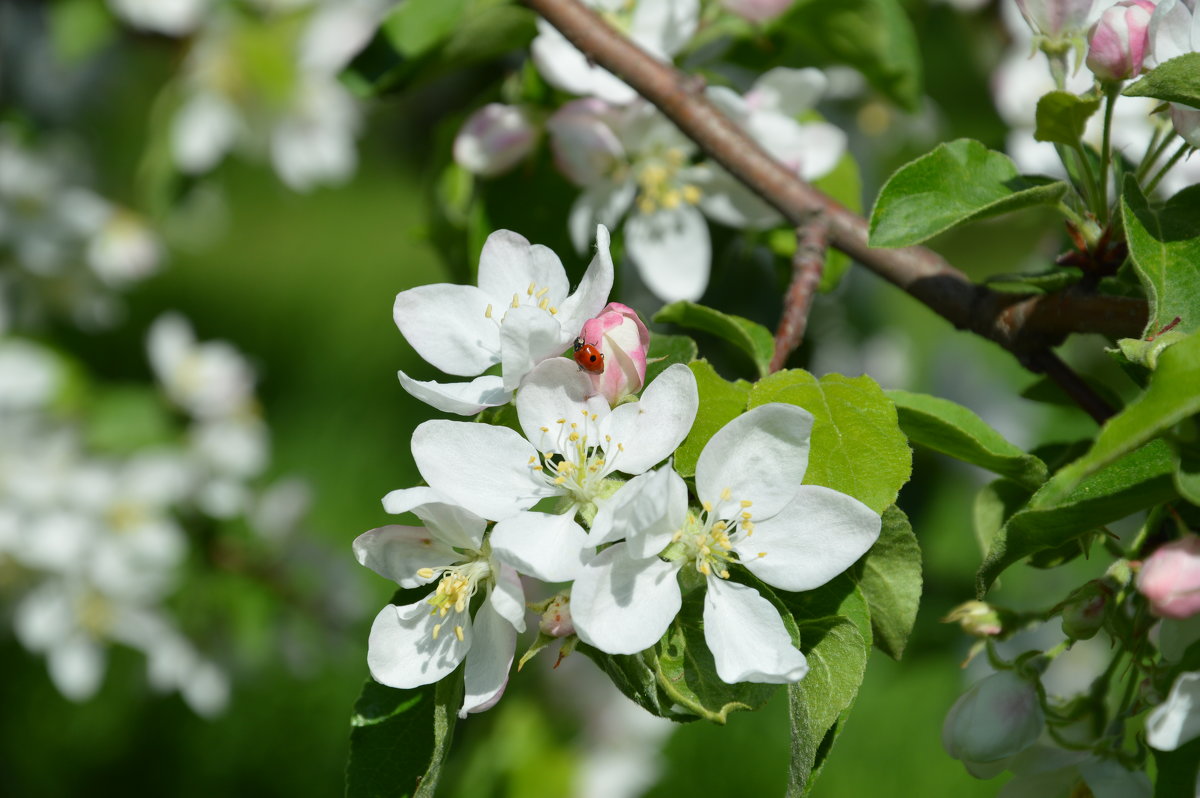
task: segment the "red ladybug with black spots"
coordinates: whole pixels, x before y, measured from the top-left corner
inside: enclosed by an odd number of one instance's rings
[[[585,343],[582,338],[577,338],[574,343],[574,360],[581,369],[591,374],[601,374],[604,370],[604,354],[594,345]]]

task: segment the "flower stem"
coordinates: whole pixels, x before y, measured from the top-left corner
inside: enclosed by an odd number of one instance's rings
[[[1087,203],[1097,218],[1102,218],[1102,213],[1100,203],[1100,195],[1096,177],[1086,151],[1081,142],[1076,142],[1073,149],[1078,157],[1084,181],[1084,185]]]
[[[1153,149],[1148,149],[1147,155],[1139,166],[1135,174],[1136,179],[1140,182],[1142,182],[1153,166],[1169,146],[1174,138],[1173,130],[1163,135],[1161,139],[1157,139]]]
[[[1192,146],[1185,141],[1180,146],[1168,161],[1164,165],[1155,176],[1147,185],[1144,192],[1148,195],[1154,190],[1165,175],[1183,156]]]
[[[1102,137],[1100,183],[1099,189],[1100,195],[1100,206],[1103,211],[1103,219],[1106,224],[1110,215],[1108,200],[1108,192],[1109,172],[1112,161],[1111,140],[1111,131],[1115,102],[1120,90],[1120,83],[1113,83],[1106,87],[1106,102]]]

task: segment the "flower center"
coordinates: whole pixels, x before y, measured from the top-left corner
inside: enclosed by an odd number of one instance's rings
[[[540,287],[534,282],[530,282],[523,296],[519,293],[514,293],[508,307],[501,312],[497,320],[493,305],[487,305],[484,314],[485,318],[492,319],[498,326],[503,323],[504,316],[509,308],[518,308],[524,305],[536,307],[554,316],[558,313],[558,308],[549,304],[550,300],[548,294],[550,290],[548,286]]]
[[[581,506],[593,501],[604,493],[605,477],[614,469],[616,460],[624,450],[623,443],[617,442],[614,447],[611,436],[606,435],[601,442],[596,424],[599,416],[583,408],[581,421],[569,421],[562,417],[555,422],[555,431],[548,427],[540,427],[544,435],[555,435],[554,455],[545,455],[540,463],[536,456],[530,457],[529,466],[541,474],[550,486],[569,495]]]
[[[733,503],[730,488],[725,488],[721,494],[721,503],[715,512],[711,503],[704,501],[700,513],[689,510],[683,527],[675,532],[672,539],[672,546],[679,554],[669,558],[689,560],[698,572],[705,576],[714,575],[723,579],[729,578],[728,564],[738,561],[738,555],[733,550],[733,539],[742,534],[748,537],[753,533],[752,515],[749,510],[752,502],[745,500]],[[765,551],[758,554],[765,557]]]
[[[678,147],[672,147],[642,159],[635,168],[635,179],[639,186],[637,205],[640,211],[647,214],[653,213],[661,208],[670,210],[677,208],[682,204],[696,205],[702,196],[701,190],[693,184],[684,182],[679,173],[687,162],[687,154]]]
[[[444,620],[452,611],[456,614],[452,620],[454,633],[460,642],[464,639],[464,630],[459,616],[469,610],[471,600],[481,584],[492,577],[492,568],[486,556],[478,553],[475,558],[464,563],[436,568],[422,568],[416,574],[422,578],[429,579],[440,572],[442,577],[433,596],[427,600],[433,607],[432,614],[437,614]],[[443,620],[433,626],[432,637],[436,641],[447,622]]]
[[[117,533],[126,533],[131,531],[146,519],[147,514],[142,506],[129,501],[118,501],[109,507],[105,515],[105,519],[112,530]]]

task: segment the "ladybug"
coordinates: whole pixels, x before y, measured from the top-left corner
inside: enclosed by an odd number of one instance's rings
[[[601,374],[604,370],[604,355],[595,345],[585,344],[582,338],[577,338],[574,343],[574,360],[581,369],[592,374]]]

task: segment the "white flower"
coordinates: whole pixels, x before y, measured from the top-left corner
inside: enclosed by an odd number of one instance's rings
[[[740,563],[765,583],[793,592],[821,586],[853,564],[878,539],[881,518],[857,500],[827,488],[800,484],[807,467],[812,415],[792,405],[770,404],[755,408],[730,422],[708,441],[697,462],[695,483],[702,511],[689,510],[685,483],[669,466],[633,479],[599,509],[591,531],[595,544],[625,539],[601,552],[585,565],[572,590],[572,612],[580,639],[608,653],[632,654],[652,646],[665,632],[682,604],[680,578],[705,583],[704,632],[720,678],[729,683],[744,681],[787,683],[801,680],[808,668],[804,656],[794,647],[776,608],[753,588],[730,580],[729,566]]]
[[[1156,65],[1185,54],[1200,51],[1200,13],[1196,12],[1194,0],[1162,0],[1155,9],[1150,22],[1149,35],[1150,47],[1146,61],[1148,66]],[[1170,103],[1170,116],[1176,132],[1194,147],[1200,146],[1200,110],[1178,103]]]
[[[211,5],[212,0],[107,0],[114,12],[130,24],[138,28],[168,35],[178,36],[190,33],[196,29]]]
[[[585,5],[590,6],[634,43],[656,58],[667,61],[685,46],[696,31],[699,17],[699,3],[695,0],[586,0]],[[594,96],[616,104],[631,103],[637,96],[633,89],[606,70],[592,63],[550,24],[538,18],[538,35],[531,44],[532,58],[542,76],[555,87],[577,95]]]
[[[1147,742],[1153,748],[1163,751],[1173,751],[1200,735],[1200,671],[1182,672],[1176,679],[1165,702],[1157,707],[1148,715],[1146,720]]]
[[[394,319],[403,336],[425,360],[446,373],[458,376],[476,376],[498,363],[502,374],[480,376],[468,383],[421,382],[399,371],[400,382],[410,394],[442,411],[471,416],[486,407],[506,404],[524,377],[541,361],[560,354],[577,338],[584,323],[604,307],[614,278],[607,231],[602,225],[596,229],[597,252],[574,294],[568,295],[567,277],[559,258],[545,246],[533,245],[518,234],[503,229],[490,235],[481,252],[478,287],[448,284],[423,285],[399,293],[394,304]]]
[[[470,423],[435,420],[422,423],[413,434],[412,450],[417,466],[428,484],[456,503],[484,517],[497,520],[490,542],[497,556],[526,574],[549,581],[567,581],[577,574],[589,548],[597,544],[575,519],[577,511],[597,502],[608,489],[607,477],[616,472],[639,475],[673,453],[690,429],[699,403],[695,379],[687,366],[673,364],[645,389],[640,401],[623,404],[612,411],[573,361],[558,357],[538,365],[517,395],[517,412],[525,438],[509,428]],[[554,514],[529,511],[539,500],[562,496],[564,507]]]
[[[435,591],[419,602],[403,606],[388,605],[377,615],[370,632],[368,662],[373,677],[384,685],[405,689],[435,682],[451,673],[466,658],[466,694],[459,716],[488,709],[497,701],[505,688],[514,652],[517,633],[525,629],[523,592],[517,572],[496,560],[485,537],[486,520],[454,504],[428,487],[389,493],[385,503],[390,512],[413,512],[425,523],[424,527],[389,525],[362,534],[352,544],[357,561],[407,589],[438,583]],[[486,595],[473,619],[470,612],[473,595],[482,590]]]
[[[474,174],[486,177],[497,176],[508,171],[529,154],[537,143],[540,131],[529,112],[524,107],[499,103],[489,103],[471,114],[457,133],[453,146],[453,156],[456,163]]]
[[[232,345],[222,341],[198,342],[188,321],[178,314],[169,313],[157,318],[148,333],[147,346],[151,366],[170,398],[191,414],[204,419],[224,417],[244,410],[252,399],[254,373],[248,363]]]
[[[37,409],[46,405],[59,389],[62,381],[62,369],[49,351],[31,342],[15,339],[0,339],[0,414],[9,411],[25,411]]]
[[[289,110],[278,119],[271,131],[271,158],[277,174],[284,183],[295,191],[306,191],[318,185],[339,185],[353,175],[357,162],[355,140],[360,122],[359,111],[353,96],[334,77],[321,74],[305,74],[300,77]]]

